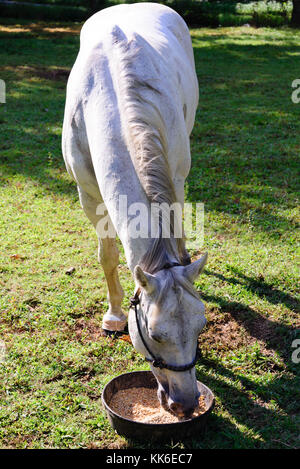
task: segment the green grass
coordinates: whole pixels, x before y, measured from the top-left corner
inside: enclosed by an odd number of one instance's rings
[[[215,27],[222,26],[239,26],[249,22],[252,26],[269,26],[276,27],[291,23],[290,22],[293,6],[292,0],[285,1],[267,0],[250,1],[240,3],[231,0],[215,1],[191,0],[167,0],[158,2],[169,6],[177,11],[186,21],[188,25],[196,27],[205,26]],[[90,4],[83,0],[58,0],[42,0],[37,5],[35,0],[30,0],[30,3],[18,2],[11,4],[1,4],[1,13],[2,17],[14,18],[28,18],[32,20],[55,21],[59,21],[63,18],[66,21],[84,21],[91,13]],[[122,3],[134,3],[138,0],[99,0],[94,6],[96,10]]]
[[[205,246],[193,247],[192,254],[208,249],[210,262],[197,284],[207,308],[208,325],[200,340],[202,358],[197,367],[197,378],[212,388],[216,398],[216,406],[205,433],[187,442],[174,441],[163,448],[286,448],[299,446],[298,432],[299,426],[299,365],[292,363],[292,342],[297,336],[297,272],[296,265],[297,221],[297,177],[300,125],[300,106],[291,102],[291,82],[299,76],[300,32],[285,29],[219,28],[192,31],[197,70],[200,87],[200,102],[191,142],[193,165],[186,186],[186,200],[205,202]],[[100,396],[104,385],[113,377],[126,370],[149,369],[147,365],[127,342],[101,337],[101,318],[107,307],[103,272],[97,262],[97,246],[95,234],[78,204],[76,188],[66,173],[61,155],[60,144],[67,72],[75,59],[79,42],[77,25],[48,30],[46,24],[32,25],[24,21],[22,26],[0,27],[0,76],[7,84],[7,103],[0,105],[1,152],[0,185],[1,191],[0,338],[6,349],[5,359],[0,363],[0,447],[5,448],[104,448],[149,447],[118,436],[112,431],[102,409]],[[133,283],[122,252],[120,274],[125,293],[124,309],[128,309]],[[76,267],[72,276],[65,273],[70,267]]]

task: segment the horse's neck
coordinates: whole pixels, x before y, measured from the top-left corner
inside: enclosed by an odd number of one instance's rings
[[[154,235],[157,235],[157,226],[151,224],[151,205],[139,180],[124,142],[120,140],[118,142],[114,141],[113,147],[106,146],[106,152],[97,151],[96,154],[103,153],[107,157],[100,159],[95,159],[94,164],[94,168],[101,194],[104,202],[117,233],[122,243],[129,268],[133,271],[134,268],[151,249]],[[176,261],[175,257],[169,256],[169,261]]]
[[[151,211],[151,205],[142,187],[132,163],[130,155],[126,146],[122,139],[113,141],[113,146],[109,141],[105,141],[106,134],[102,133],[101,147],[99,147],[98,132],[91,132],[92,137],[90,140],[91,151],[95,173],[102,197],[118,236],[122,243],[128,265],[131,270],[138,264],[150,247],[152,242],[151,235],[151,223],[150,219]],[[140,227],[143,237],[132,236],[131,230],[138,221],[139,214],[138,209],[141,209],[140,218]],[[106,155],[101,158],[93,158],[93,155],[100,155]]]
[[[93,72],[95,76],[93,82],[99,84],[91,86],[89,98],[86,103],[84,112],[85,126],[87,130],[89,146],[94,170],[101,194],[118,235],[123,245],[128,265],[131,270],[138,264],[146,252],[150,250],[152,244],[151,221],[151,206],[149,200],[137,174],[124,135],[124,130],[128,124],[120,105],[120,99],[113,84],[112,76],[104,60],[100,71]],[[138,214],[137,203],[141,204],[143,211],[141,215],[140,228],[143,232],[141,236],[133,236],[130,230]],[[188,150],[184,152],[170,151],[173,160],[169,162],[172,179],[175,175],[179,157],[183,154],[187,154],[187,161],[189,161]],[[126,197],[126,210],[120,210],[120,196]],[[180,125],[175,125],[179,134],[184,133]],[[173,141],[172,135],[168,136],[167,141]],[[156,107],[159,109],[159,101]],[[165,126],[169,130],[169,124]],[[163,119],[168,121],[167,116]]]
[[[157,227],[151,225],[151,205],[137,177],[135,172],[131,172],[128,168],[123,168],[124,172],[122,170],[124,177],[108,181],[104,195],[105,203],[115,228],[123,246],[128,266],[132,272],[136,265],[140,264],[146,253],[152,252],[154,238],[152,237],[157,234]],[[170,262],[178,260],[171,255],[167,255]]]

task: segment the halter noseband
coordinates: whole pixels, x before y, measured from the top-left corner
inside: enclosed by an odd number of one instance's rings
[[[149,362],[155,367],[161,369],[165,369],[178,372],[185,371],[192,369],[195,365],[198,359],[198,344],[196,347],[196,353],[194,359],[191,363],[185,365],[179,366],[171,365],[167,364],[164,360],[155,356],[150,349],[145,340],[142,333],[138,316],[137,306],[140,302],[139,296],[142,288],[138,288],[134,296],[130,300],[130,304],[135,310],[135,314],[136,322],[139,334],[145,348],[149,354],[153,358],[144,358]],[[170,264],[166,264],[163,269],[167,269],[171,268],[175,266],[179,266],[182,264],[175,263]]]

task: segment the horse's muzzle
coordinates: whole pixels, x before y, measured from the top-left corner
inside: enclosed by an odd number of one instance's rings
[[[180,418],[184,417],[185,418],[190,418],[193,413],[195,409],[198,405],[198,399],[200,394],[199,393],[191,404],[190,400],[189,400],[185,402],[174,401],[169,396],[168,402],[168,406],[171,411],[177,416]]]

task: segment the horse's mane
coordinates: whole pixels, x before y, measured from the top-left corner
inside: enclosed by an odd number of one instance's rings
[[[145,49],[152,47],[137,33],[129,42],[121,29],[115,25],[112,31],[113,50],[118,54],[117,87],[118,100],[122,110],[123,130],[132,161],[140,182],[150,203],[154,202],[160,204],[165,203],[168,207],[177,202],[175,190],[168,161],[168,146],[165,125],[160,110],[156,104],[161,93],[157,84],[158,80],[154,78],[157,72],[153,71],[153,76],[141,79],[136,70],[138,62],[147,60]],[[160,216],[158,232],[152,243],[140,262],[141,267],[149,273],[153,273],[163,268],[165,264],[174,259],[179,263],[186,264],[190,262],[185,246],[184,237],[174,238],[174,225],[179,222],[176,217],[170,218],[170,238],[162,237],[162,225],[164,217],[163,209]]]

